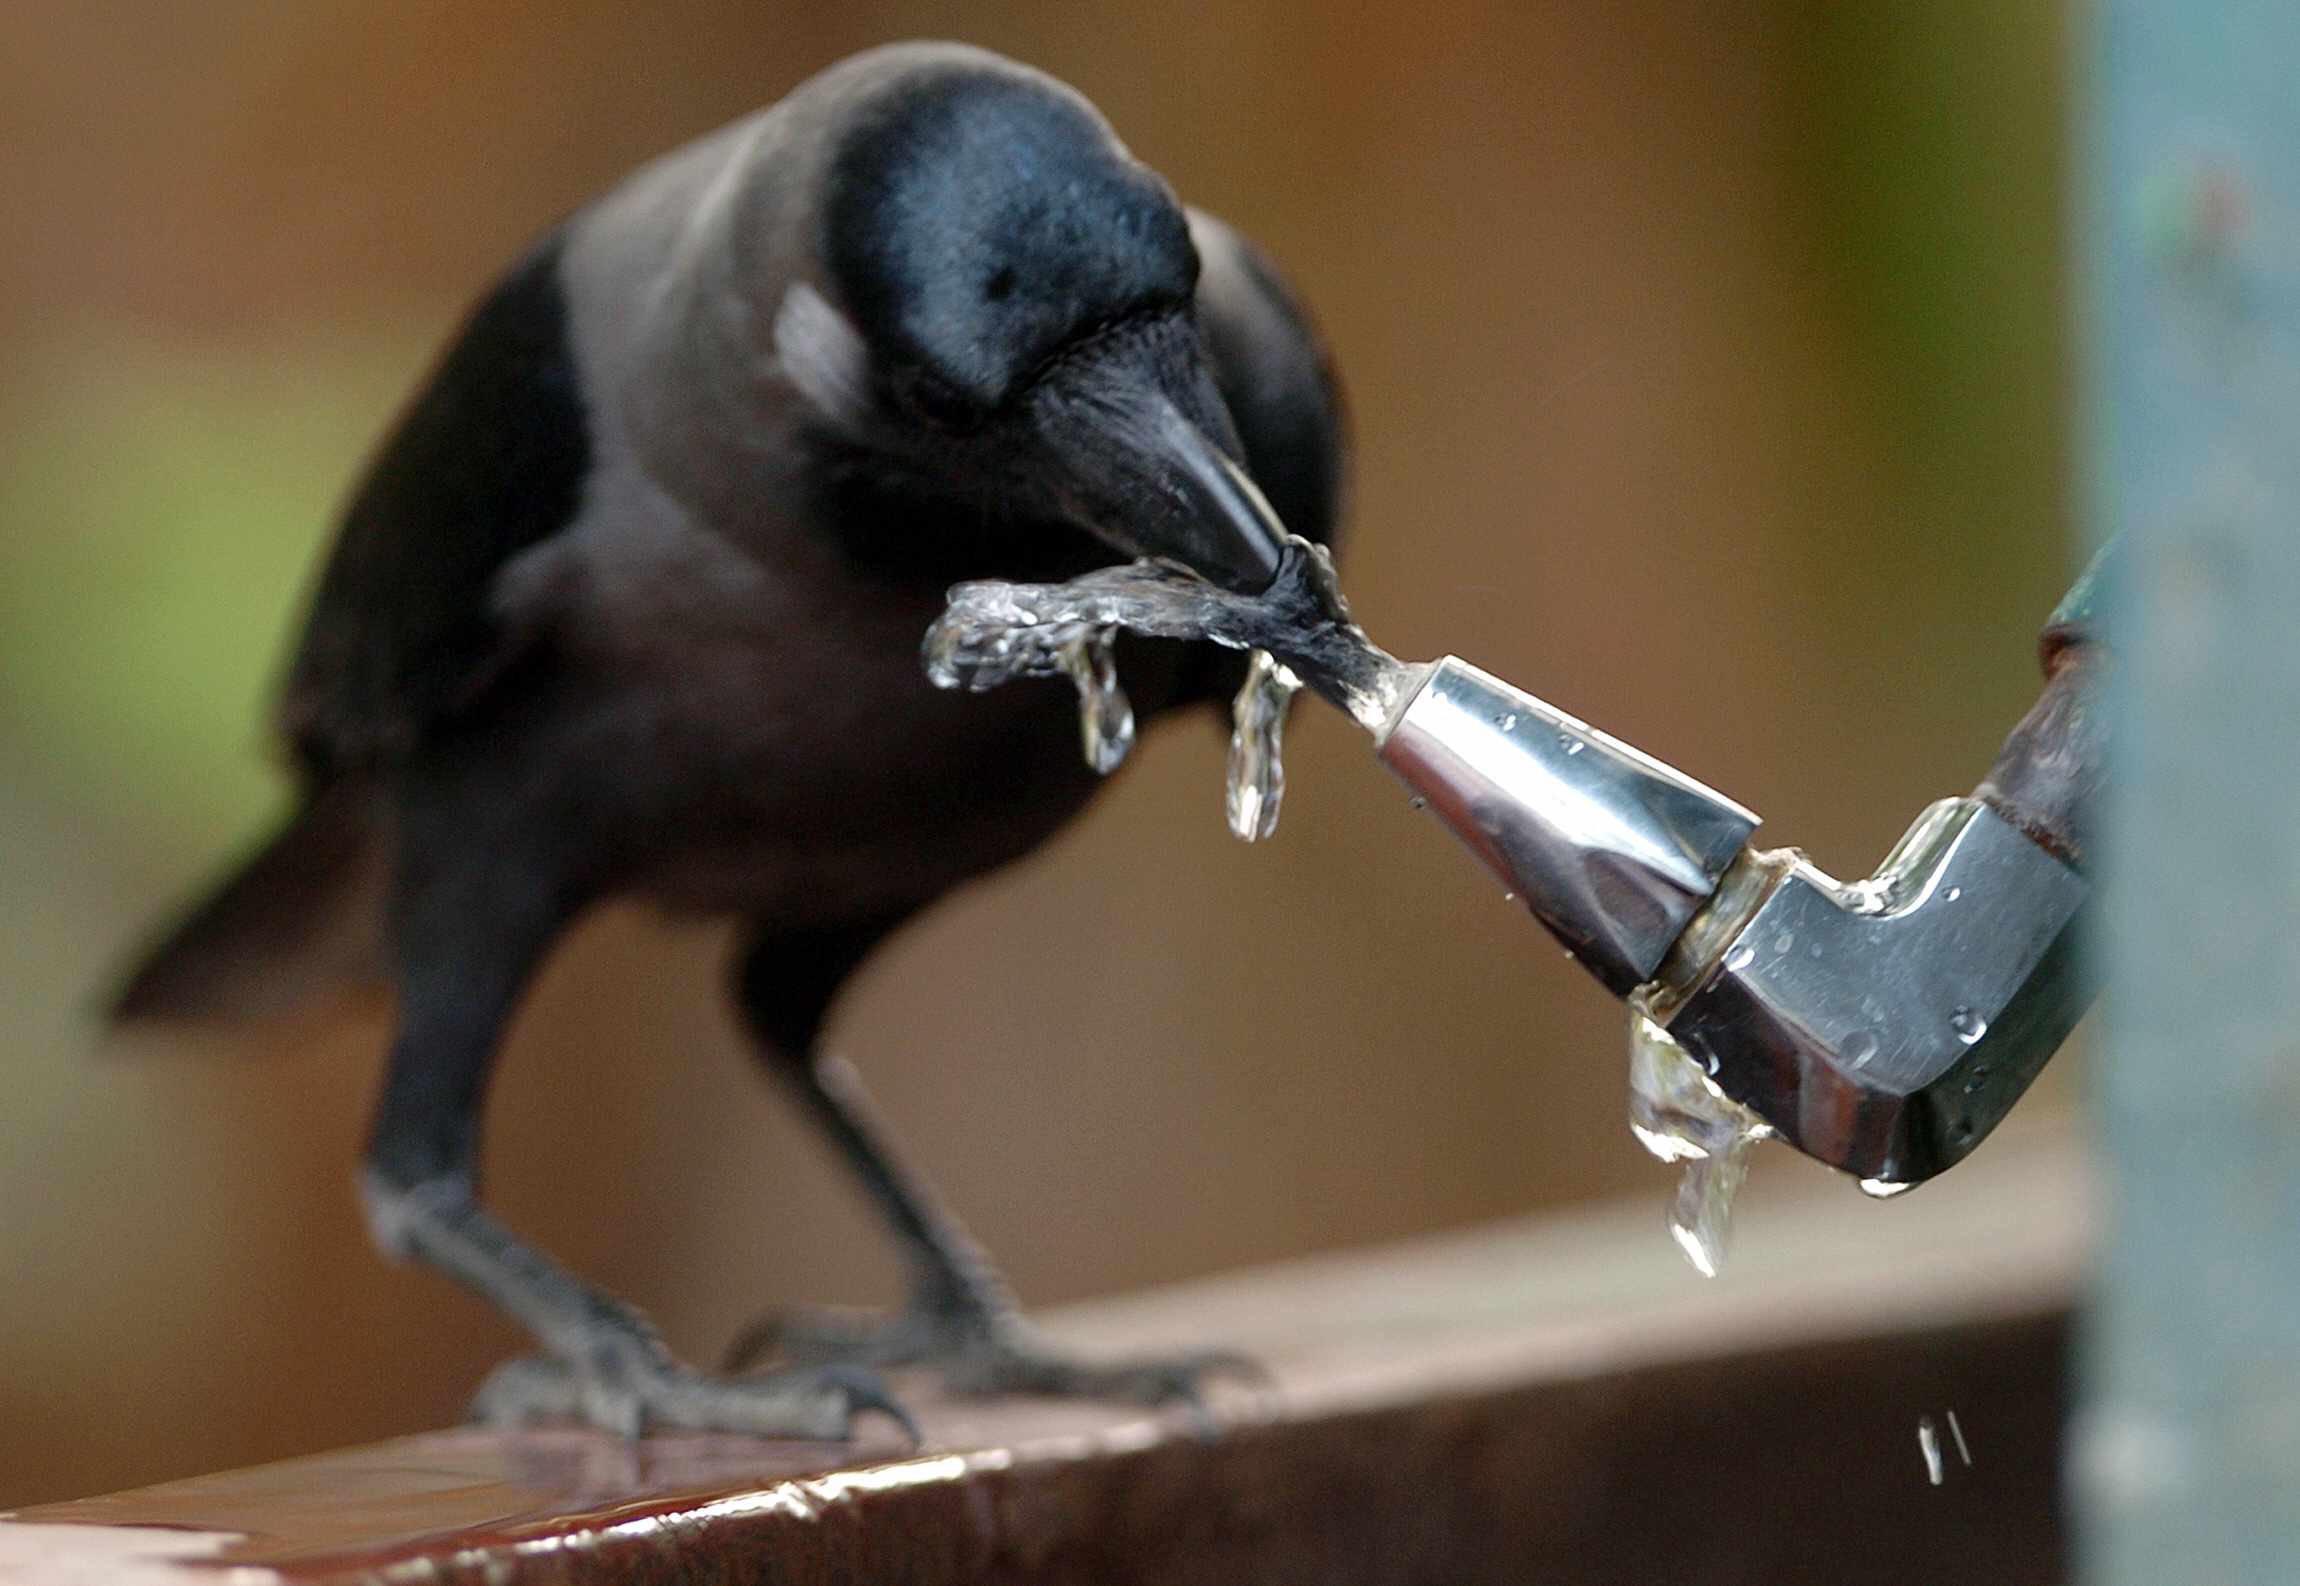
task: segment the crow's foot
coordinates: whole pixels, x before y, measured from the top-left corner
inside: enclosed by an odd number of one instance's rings
[[[914,1365],[936,1370],[953,1393],[966,1396],[1025,1395],[1109,1400],[1149,1405],[1181,1404],[1204,1429],[1212,1428],[1206,1389],[1225,1377],[1262,1387],[1269,1379],[1260,1364],[1237,1352],[1211,1351],[1101,1363],[1078,1360],[1047,1346],[1017,1317],[964,1306],[914,1303],[892,1314],[836,1309],[798,1309],[777,1314],[749,1329],[729,1352],[730,1367],[741,1370],[771,1359],[796,1369],[880,1369]]]
[[[574,1363],[554,1356],[521,1357],[498,1367],[483,1384],[470,1407],[473,1419],[496,1424],[573,1419],[629,1438],[666,1430],[717,1431],[775,1438],[847,1440],[860,1414],[875,1411],[896,1423],[916,1443],[919,1436],[915,1422],[874,1372],[859,1365],[823,1362],[739,1380],[717,1379],[682,1367],[649,1341],[612,1338]]]

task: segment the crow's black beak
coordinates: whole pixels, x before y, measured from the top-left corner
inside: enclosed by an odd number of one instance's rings
[[[1064,509],[1126,555],[1171,558],[1232,592],[1260,593],[1275,579],[1286,532],[1267,500],[1238,463],[1236,432],[1199,354],[1194,331],[1154,327],[1138,335],[1114,335],[1103,345],[1082,351],[1048,374],[1035,398],[1034,413],[1045,439],[1060,458]]]
[[[1140,460],[1180,511],[1154,510],[1140,527],[1141,551],[1178,560],[1224,588],[1243,593],[1259,593],[1276,577],[1285,530],[1259,488],[1226,451],[1171,403],[1161,402],[1137,436],[1148,443]]]

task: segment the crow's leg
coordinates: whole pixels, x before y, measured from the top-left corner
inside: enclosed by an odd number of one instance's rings
[[[575,912],[577,901],[531,847],[498,831],[493,842],[454,839],[441,823],[411,824],[392,926],[399,973],[400,1022],[368,1148],[362,1186],[373,1237],[388,1254],[429,1265],[487,1299],[534,1334],[544,1353],[500,1367],[481,1389],[472,1410],[480,1419],[576,1418],[629,1437],[668,1426],[809,1438],[845,1438],[858,1411],[877,1408],[908,1428],[909,1421],[873,1375],[860,1367],[814,1365],[772,1377],[738,1381],[715,1380],[676,1363],[638,1310],[585,1284],[492,1216],[479,1200],[477,1144],[485,1085],[501,1034],[534,967]]]
[[[748,946],[736,970],[736,998],[764,1062],[797,1096],[839,1152],[901,1244],[909,1271],[908,1302],[890,1319],[849,1312],[786,1312],[747,1329],[730,1350],[730,1363],[739,1368],[773,1356],[791,1363],[882,1367],[917,1363],[937,1368],[953,1391],[969,1394],[1018,1393],[1156,1403],[1178,1400],[1203,1412],[1203,1383],[1222,1374],[1259,1380],[1260,1368],[1243,1356],[1219,1351],[1100,1365],[1068,1358],[1037,1340],[990,1262],[891,1149],[853,1067],[815,1050],[818,1027],[840,983],[892,926],[890,922],[840,929],[763,933]]]

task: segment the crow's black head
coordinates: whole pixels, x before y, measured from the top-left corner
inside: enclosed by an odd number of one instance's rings
[[[1123,318],[1187,309],[1199,267],[1183,211],[1162,178],[1133,160],[1089,104],[1036,74],[954,65],[916,73],[884,93],[858,116],[834,163],[823,214],[822,256],[859,331],[910,390],[935,411],[988,413],[1013,397],[1046,363],[1078,339]]]
[[[1185,213],[1162,178],[1132,158],[1093,108],[1071,90],[1031,70],[973,51],[931,54],[854,96],[837,125],[821,191],[815,251],[826,291],[796,285],[777,312],[776,343],[783,368],[843,435],[952,490],[995,500],[1032,516],[1076,522],[1126,554],[1171,556],[1238,586],[1268,582],[1282,530],[1236,464],[1237,436],[1211,377],[1193,309],[1199,264]]]

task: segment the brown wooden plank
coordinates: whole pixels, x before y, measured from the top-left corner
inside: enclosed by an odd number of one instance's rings
[[[883,1432],[850,1447],[682,1436],[629,1444],[572,1430],[442,1432],[19,1513],[0,1524],[0,1580],[47,1586],[96,1580],[237,1582],[1092,1582],[1762,1582],[2055,1582],[2063,1573],[2056,1490],[2067,1301],[2085,1242],[2084,1176],[2063,1144],[2015,1135],[1920,1195],[1877,1207],[1833,1184],[1763,1196],[1747,1211],[1735,1268],[1711,1285],[1680,1268],[1651,1203],[1245,1274],[1066,1312],[1050,1324],[1066,1341],[1103,1351],[1227,1340],[1259,1351],[1276,1372],[1273,1392],[1228,1397],[1219,1439],[1196,1438],[1183,1420],[1093,1406],[921,1401],[928,1442],[914,1453]],[[1929,1485],[1915,1422],[1956,1410],[1973,1457]]]

